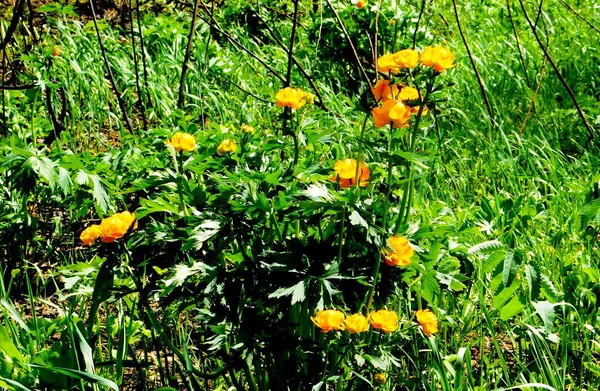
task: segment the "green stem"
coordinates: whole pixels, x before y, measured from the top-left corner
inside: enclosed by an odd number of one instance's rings
[[[177,171],[177,188],[179,197],[180,205],[180,210],[186,217],[188,214],[186,204],[185,205],[183,194],[183,182],[185,179],[183,165],[183,151],[179,151],[179,168]]]
[[[341,265],[342,259],[343,240],[345,224],[347,209],[345,206],[342,210],[342,214],[340,228],[339,235],[338,250],[337,257],[338,263],[340,263]]]

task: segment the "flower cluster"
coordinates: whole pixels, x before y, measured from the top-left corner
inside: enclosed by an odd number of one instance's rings
[[[347,317],[339,310],[332,309],[318,311],[315,317],[311,317],[312,322],[324,332],[328,332],[334,330],[344,330],[354,334],[368,331],[371,326],[376,329],[380,329],[387,333],[394,331],[398,328],[398,317],[396,312],[382,309],[371,313],[368,318],[361,314],[354,314]]]
[[[424,49],[420,56],[417,50],[411,49],[407,49],[396,52],[397,53],[386,54],[378,58],[377,63],[377,67],[380,72],[396,74],[402,69],[411,69],[416,67],[420,63],[425,66],[433,67],[435,71],[442,72],[455,66],[454,62],[455,58],[454,54],[449,50],[441,46],[430,47]]]
[[[107,218],[103,219],[100,225],[93,225],[87,228],[80,234],[80,239],[84,245],[91,246],[100,237],[104,243],[109,243],[123,237],[129,230],[133,224],[133,229],[137,229],[137,222],[135,218],[135,214],[127,211],[116,214]]]
[[[276,95],[276,105],[279,107],[289,107],[292,109],[297,109],[302,107],[307,103],[314,103],[314,95],[308,92],[306,92],[298,88],[286,87],[278,91]]]
[[[367,186],[370,175],[370,171],[364,162],[357,163],[356,159],[344,159],[336,162],[334,166],[334,175],[330,179],[335,182],[339,182],[341,188],[346,188],[355,185],[355,180],[357,177],[359,186],[363,187]]]
[[[419,310],[414,313],[425,335],[430,336],[438,331],[438,321],[436,316],[428,309],[423,310]]]
[[[392,251],[385,250],[383,253],[383,257],[386,264],[390,266],[405,266],[409,265],[414,252],[413,248],[410,245],[408,239],[404,237],[393,236],[388,239],[388,244],[391,250]]]
[[[173,135],[172,140],[167,138],[165,144],[172,145],[177,152],[184,151],[188,152],[194,150],[196,146],[196,141],[194,135],[182,132],[177,132]]]

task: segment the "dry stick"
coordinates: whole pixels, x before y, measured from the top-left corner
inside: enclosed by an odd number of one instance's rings
[[[547,49],[542,42],[538,34],[536,29],[528,15],[526,9],[522,0],[519,0],[519,2],[525,17],[536,39],[546,58],[551,65],[560,81],[563,85],[575,106],[579,116],[583,123],[589,135],[587,142],[595,141],[595,135],[593,130],[585,117],[585,114],[578,103],[576,96],[560,72],[556,64],[550,55]]]
[[[133,133],[132,125],[127,114],[126,108],[123,100],[119,92],[107,57],[106,52],[100,33],[97,23],[97,18],[93,4],[93,0],[89,0],[90,8],[92,12],[93,20],[98,40],[101,50],[107,72],[108,77],[115,94],[125,122],[127,128],[130,133]]]
[[[357,52],[353,43],[344,25],[337,12],[331,3],[330,0],[326,0],[326,1],[333,12],[348,42],[352,49],[354,55],[362,73],[364,78],[368,83],[371,88],[373,87],[369,78],[361,62]]]
[[[426,0],[422,0],[421,7],[417,22],[416,24],[414,33],[413,38],[413,43],[412,48],[414,49],[416,48],[416,44],[417,34],[420,22],[425,9],[426,4]]]
[[[152,106],[152,103],[149,92],[147,67],[146,60],[146,55],[145,48],[144,39],[141,28],[140,12],[139,5],[139,0],[136,0],[136,15],[138,27],[138,31],[141,50],[142,65],[143,71],[144,81],[144,85],[146,94],[145,94],[148,100],[147,102],[148,106]]]
[[[34,44],[35,45],[38,41],[39,36],[36,33],[34,22],[34,13],[33,6],[31,0],[27,0],[29,11],[28,19],[29,27],[31,31],[32,39],[32,44]]]
[[[584,17],[570,6],[563,0],[559,0],[559,2],[565,6],[569,11],[582,20],[590,27],[595,31],[600,34],[600,29],[596,27]]]
[[[148,131],[147,124],[147,120],[145,112],[145,107],[143,97],[143,93],[141,89],[140,83],[139,72],[139,67],[137,55],[136,50],[136,44],[135,35],[133,27],[133,21],[132,0],[129,0],[129,8],[130,30],[132,42],[132,51],[134,64],[136,87],[138,95],[138,100],[139,108],[141,112],[144,131]]]
[[[290,40],[288,51],[288,63],[286,75],[286,79],[284,87],[289,87],[291,84],[291,74],[293,62],[293,52],[294,42],[296,34],[297,24],[298,9],[299,5],[299,0],[294,0],[294,11],[293,15],[292,28]]]
[[[200,3],[202,7],[206,13],[210,18],[214,26],[215,30],[225,37],[231,43],[240,48],[246,52],[252,57],[260,63],[266,68],[276,77],[282,82],[285,83],[285,78],[276,71],[263,60],[230,35],[223,30],[220,25],[216,20],[213,15],[211,15],[208,9],[204,3]],[[204,21],[206,22],[206,20],[200,17]]]
[[[6,32],[6,34],[0,43],[0,50],[4,50],[12,38],[12,36],[16,30],[19,21],[23,14],[25,0],[17,0],[17,1],[14,7],[15,9],[11,22]]]
[[[198,8],[199,0],[195,0],[194,4],[192,20],[190,28],[186,50],[181,70],[181,75],[179,89],[178,102],[177,106],[180,110],[183,106],[184,100],[184,91],[185,77],[187,70],[188,66],[188,62],[191,54],[191,50],[193,43],[194,34],[197,17],[197,12]]]
[[[526,65],[522,51],[518,36],[516,27],[512,13],[510,2],[510,0],[506,0],[507,4],[508,15],[511,23],[517,46],[519,53],[520,60],[526,80],[528,88],[531,88],[531,82],[527,70]]]
[[[540,2],[538,8],[538,12],[536,16],[536,21],[535,19],[534,27],[538,28],[537,27],[542,11],[543,4],[543,0],[540,0]]]
[[[540,73],[540,78],[531,100],[526,116],[521,126],[519,131],[519,135],[521,135],[525,127],[527,122],[531,115],[534,105],[535,99],[539,92],[540,87],[541,87],[547,62],[547,58],[545,56]]]
[[[464,45],[468,55],[474,71],[483,97],[485,102],[491,124],[494,125],[494,121],[492,109],[482,80],[477,68],[469,47],[462,29],[458,12],[456,2],[456,0],[452,0],[454,10],[458,29],[462,39]]]
[[[323,104],[323,99],[312,78],[302,66],[292,53],[292,60],[294,64],[303,75],[309,83],[319,99],[319,102],[316,103],[316,105],[326,111],[330,110]],[[262,17],[260,14],[255,11],[252,11],[262,22],[264,26],[270,34],[275,40],[283,49],[287,51],[285,44],[281,40],[274,32]]]

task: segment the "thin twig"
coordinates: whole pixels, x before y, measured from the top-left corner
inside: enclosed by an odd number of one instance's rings
[[[266,68],[276,77],[283,83],[285,83],[285,78],[282,76],[264,61],[238,41],[222,29],[219,23],[215,20],[214,16],[210,14],[209,10],[204,3],[200,3],[200,4],[213,23],[214,29],[227,39],[230,42],[241,49],[246,52],[252,57],[260,63]],[[199,16],[202,20],[208,23],[209,22]]]
[[[135,35],[133,27],[133,10],[132,12],[133,5],[133,1],[129,0],[129,7],[128,5],[130,24],[130,31],[132,43],[132,52],[134,63],[134,70],[135,74],[136,88],[138,95],[138,102],[140,111],[142,116],[142,120],[144,131],[147,131],[147,121],[143,96],[143,93],[140,85],[139,68],[139,64],[137,56]]]
[[[559,2],[565,6],[569,11],[582,20],[591,28],[598,33],[600,33],[600,29],[598,28],[590,22],[584,17],[563,0],[559,0]]]
[[[422,0],[421,7],[417,22],[415,26],[415,29],[413,37],[413,43],[412,48],[414,49],[416,48],[416,44],[417,34],[420,22],[425,9],[426,4],[426,0]]]
[[[12,18],[10,24],[6,30],[6,34],[0,43],[0,50],[4,50],[12,38],[12,36],[16,30],[18,24],[22,16],[23,16],[25,0],[17,0],[14,9]]]
[[[91,10],[94,24],[97,35],[98,40],[101,50],[107,72],[108,77],[117,99],[120,108],[122,112],[123,118],[127,128],[130,133],[133,133],[133,129],[131,123],[127,114],[126,108],[123,100],[118,90],[108,59],[98,26],[97,22],[97,18],[93,4],[93,0],[89,0]]]
[[[291,84],[291,74],[293,63],[293,52],[294,42],[296,34],[297,24],[298,9],[299,5],[299,0],[294,0],[294,9],[292,25],[292,29],[291,33],[289,46],[288,51],[288,62],[286,75],[286,79],[284,87],[289,87]]]
[[[526,64],[524,58],[519,40],[516,27],[512,13],[510,2],[510,0],[506,0],[507,4],[508,15],[511,23],[517,46],[519,53],[520,60],[528,87],[531,88],[531,84],[527,70]]]
[[[181,75],[179,88],[178,103],[177,107],[181,109],[183,107],[184,99],[184,93],[185,77],[187,70],[188,66],[188,62],[191,54],[191,50],[193,43],[194,34],[197,17],[197,12],[198,8],[199,0],[195,0],[194,5],[192,19],[184,58],[181,69]]]
[[[141,51],[142,64],[144,80],[144,86],[146,94],[145,94],[147,98],[147,102],[145,102],[148,106],[152,106],[151,98],[149,93],[148,76],[147,68],[145,47],[144,38],[141,27],[142,26],[140,18],[139,0],[136,0],[136,15],[138,27],[138,31]]]
[[[547,59],[545,56],[544,59],[540,73],[540,78],[537,85],[536,89],[531,99],[530,105],[529,105],[527,113],[523,122],[520,128],[519,133],[521,135],[525,127],[527,122],[530,117],[535,104],[535,99],[537,96],[543,80],[545,69],[547,63]]]
[[[551,57],[546,46],[542,42],[537,32],[537,28],[533,24],[527,12],[524,4],[522,0],[519,0],[519,2],[525,17],[542,51],[554,70],[561,83],[566,90],[576,108],[577,112],[585,127],[588,133],[588,143],[591,141],[595,141],[595,135],[593,130],[587,120],[583,111],[577,101],[577,99],[574,93],[560,72],[557,65]]]
[[[316,105],[326,111],[330,110],[324,105],[322,96],[319,90],[314,83],[313,79],[307,72],[292,53],[292,60],[294,64],[303,75],[308,82],[320,101],[315,103]],[[282,48],[287,51],[287,49],[285,45],[266,22],[258,12],[254,11],[253,12],[261,21],[266,29],[279,45]]]
[[[474,60],[469,47],[461,26],[460,20],[456,3],[456,0],[452,0],[453,8],[454,8],[457,25],[460,34],[464,45],[468,55],[481,91],[482,96],[483,96],[488,113],[490,122],[494,124],[493,114],[491,106],[485,88],[484,84],[480,75],[478,71]]]
[[[330,0],[326,0],[326,1],[333,12],[352,50],[358,65],[365,79],[372,89],[372,84],[363,66],[359,56],[349,34],[348,33],[339,15],[331,3]]]

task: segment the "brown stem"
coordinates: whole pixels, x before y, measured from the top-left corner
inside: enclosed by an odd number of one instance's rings
[[[188,63],[191,53],[191,49],[193,44],[193,40],[195,28],[196,23],[199,0],[195,0],[194,4],[192,20],[190,28],[186,50],[181,70],[181,75],[179,89],[178,102],[177,107],[181,109],[183,107],[184,99],[184,93],[185,77],[188,67]]]

